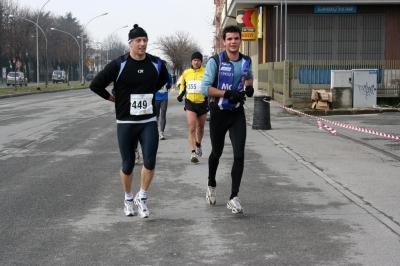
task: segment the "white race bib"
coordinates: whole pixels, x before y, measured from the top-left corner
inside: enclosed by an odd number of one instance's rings
[[[188,93],[201,93],[201,81],[197,80],[193,80],[189,81],[187,86],[186,88]]]
[[[131,94],[130,104],[130,114],[133,115],[140,115],[153,114],[153,108],[152,104],[153,94]]]

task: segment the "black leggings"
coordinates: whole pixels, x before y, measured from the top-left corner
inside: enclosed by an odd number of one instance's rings
[[[158,148],[159,139],[158,134],[157,124],[156,120],[151,122],[143,123],[117,123],[117,130],[118,142],[122,160],[122,172],[126,175],[130,175],[133,171],[135,159],[135,150],[137,147],[138,139],[142,149],[143,163],[144,167],[149,170],[153,170],[155,168],[156,160],[156,156]]]
[[[166,125],[166,115],[168,103],[168,99],[166,100],[160,100],[162,101],[156,100],[155,103],[157,118],[158,122],[159,120],[160,126],[160,132],[164,132]]]
[[[246,138],[246,121],[243,107],[232,110],[210,110],[210,134],[212,149],[209,159],[209,176],[208,178],[211,183],[216,183],[216,174],[219,163],[219,160],[223,151],[226,133],[229,131],[229,135],[233,150],[234,159],[231,172],[232,184],[231,192],[239,192],[239,189],[242,177],[244,165],[244,154]]]

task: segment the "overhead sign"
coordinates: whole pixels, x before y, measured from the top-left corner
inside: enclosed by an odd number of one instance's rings
[[[237,20],[237,25],[241,30],[242,36],[242,40],[256,40],[258,36],[257,28],[258,20],[258,10],[255,8],[248,8],[246,9],[238,9],[237,11],[236,22]]]
[[[319,14],[356,14],[357,12],[357,5],[315,5],[314,8],[314,13]]]

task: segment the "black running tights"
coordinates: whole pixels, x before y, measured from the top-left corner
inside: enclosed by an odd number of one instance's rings
[[[244,165],[244,154],[246,138],[246,124],[244,110],[242,107],[234,110],[210,110],[210,134],[212,149],[209,159],[209,183],[216,184],[216,174],[219,163],[219,160],[223,152],[226,133],[229,131],[229,135],[233,150],[234,159],[231,172],[232,184],[231,192],[239,192],[239,189],[242,177]]]

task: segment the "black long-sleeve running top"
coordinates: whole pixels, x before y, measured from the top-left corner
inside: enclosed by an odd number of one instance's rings
[[[106,88],[111,82],[118,81],[114,83],[115,95],[115,101],[116,119],[120,121],[134,121],[147,120],[156,116],[155,107],[155,94],[168,80],[168,72],[164,64],[161,64],[161,70],[159,74],[156,66],[158,58],[147,54],[144,60],[136,60],[127,54],[112,61],[95,77],[90,86],[91,90],[103,98],[108,99],[110,95]],[[135,114],[138,102],[134,99],[140,99],[145,93],[148,101],[151,98],[153,109],[151,114],[147,113],[143,114]],[[122,62],[127,62],[118,76]]]

